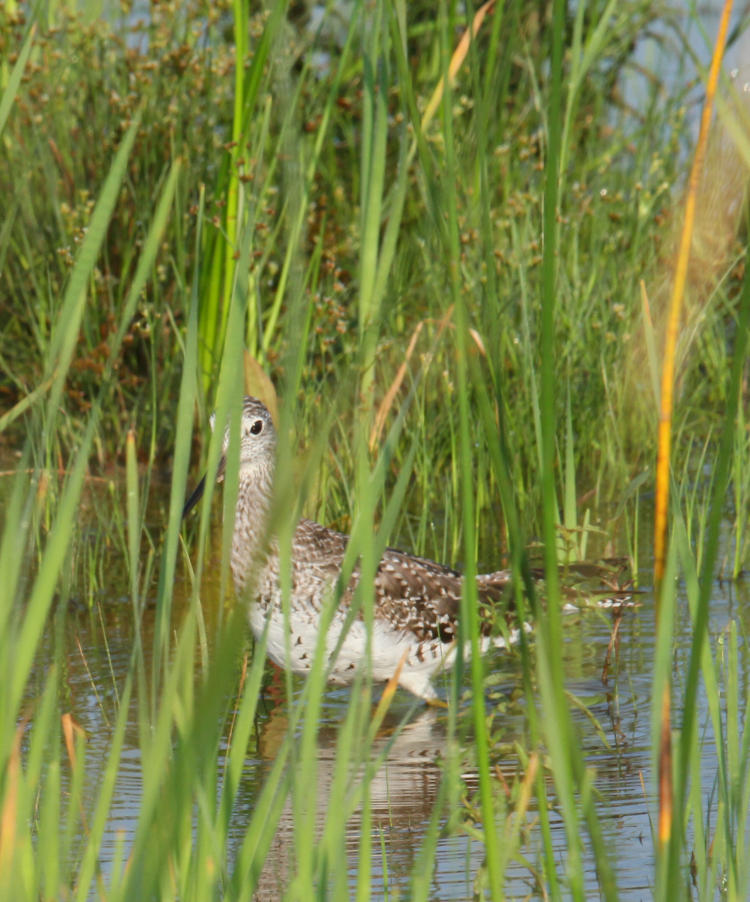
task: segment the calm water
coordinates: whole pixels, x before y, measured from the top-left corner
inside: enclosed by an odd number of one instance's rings
[[[621,623],[619,649],[605,685],[601,677],[611,635],[611,617],[595,610],[566,618],[564,660],[572,711],[587,765],[595,770],[602,826],[613,861],[622,898],[630,900],[650,899],[653,868],[650,818],[655,811],[649,744],[652,663],[654,656],[654,615],[652,595],[645,591],[636,610],[627,611]],[[373,832],[372,898],[408,897],[406,888],[431,815],[441,781],[440,760],[446,749],[447,713],[416,706],[371,786]],[[113,711],[113,696],[125,679],[134,639],[134,617],[124,581],[110,586],[91,613],[82,606],[69,608],[63,638],[66,703],[77,723],[85,730],[91,786],[97,787],[113,729],[103,711]],[[272,682],[267,689],[247,757],[229,845],[237,847],[286,725],[282,688]],[[120,844],[127,850],[138,816],[142,780],[137,723],[137,703],[135,699],[100,861],[105,878]],[[431,895],[434,900],[472,899],[474,879],[483,862],[484,848],[461,831],[440,838]],[[524,707],[518,655],[496,654],[490,660],[496,691],[509,709],[503,717],[503,748],[524,739]],[[327,814],[327,794],[336,757],[337,729],[346,711],[349,690],[332,688],[327,693],[320,726],[318,814],[321,825]],[[259,898],[278,899],[293,848],[291,809],[286,807],[275,835]],[[715,585],[710,628],[713,646],[731,618],[746,619],[745,586]],[[506,889],[509,897],[540,897],[530,869],[518,861],[508,869]],[[391,740],[393,726],[412,710],[412,697],[400,690],[378,740],[381,749]],[[347,824],[351,884],[356,886],[361,823],[356,813]],[[563,824],[552,810],[552,831],[561,876],[564,872],[567,845]],[[533,807],[527,817],[531,836],[521,851],[533,867],[539,861],[539,839]],[[709,800],[715,771],[715,753],[709,733],[704,749],[704,795]],[[685,669],[689,634],[677,627],[676,683]],[[145,647],[150,648],[153,610],[145,609],[141,631]],[[496,753],[499,766],[511,778],[517,766],[515,756]],[[598,894],[593,862],[588,862],[587,880],[592,898]],[[468,794],[477,789],[470,762],[464,772]],[[741,680],[747,687],[750,664],[747,654],[740,661]],[[682,598],[678,625],[687,623],[686,601]],[[700,709],[699,730],[707,728],[707,711]],[[50,652],[54,642],[52,630],[45,643]],[[463,755],[471,762],[470,739]],[[386,854],[386,868],[381,860],[381,842]]]

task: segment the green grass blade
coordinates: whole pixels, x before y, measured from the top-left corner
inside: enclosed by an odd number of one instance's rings
[[[479,651],[479,632],[476,575],[476,548],[472,467],[473,443],[469,406],[468,363],[468,315],[456,263],[450,267],[450,290],[455,309],[457,361],[459,469],[464,558],[466,562],[461,611],[462,628],[459,632],[459,646],[467,639],[471,646],[472,710],[482,816],[485,827],[487,867],[492,898],[500,898],[502,893],[502,877],[498,852],[494,838],[495,809],[491,782],[483,684],[483,664]],[[442,120],[445,151],[446,186],[454,186],[456,181],[456,152],[452,110],[453,97],[448,78],[442,106]],[[448,241],[446,250],[449,260],[458,261],[460,257],[457,196],[455,191],[447,187],[445,195]],[[447,10],[441,5],[445,26],[441,31],[442,72],[447,73],[449,53]]]
[[[47,419],[49,424],[54,424],[65,378],[69,368],[78,338],[80,325],[85,306],[88,283],[106,234],[108,225],[117,201],[129,157],[140,125],[141,113],[136,113],[122,140],[100,193],[67,286],[58,318],[51,338],[45,370],[45,378],[53,378],[48,403]]]
[[[24,43],[7,81],[3,88],[2,96],[0,96],[0,136],[1,136],[16,97],[18,90],[34,41],[37,26],[34,22],[28,30]]]
[[[90,898],[91,884],[98,868],[101,841],[110,816],[110,809],[119,772],[120,762],[130,713],[131,681],[127,680],[123,691],[117,720],[110,744],[101,784],[98,789],[98,794],[94,813],[89,830],[84,855],[78,872],[75,898],[81,902]]]

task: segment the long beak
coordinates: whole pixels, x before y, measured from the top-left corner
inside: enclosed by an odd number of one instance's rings
[[[182,516],[183,520],[198,502],[204,493],[206,481],[206,474],[201,479],[193,492],[187,500],[183,509]],[[217,472],[217,482],[222,481],[225,472],[226,460],[224,455],[221,456]]]

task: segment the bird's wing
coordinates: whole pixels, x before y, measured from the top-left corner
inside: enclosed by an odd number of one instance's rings
[[[388,619],[396,629],[413,631],[421,639],[439,639],[444,642],[453,642],[457,637],[457,626],[464,577],[457,571],[427,559],[401,553],[393,549],[387,549],[383,556],[375,577],[376,604],[380,615]],[[477,589],[479,624],[482,636],[496,631],[497,617],[507,608],[505,588],[509,580],[504,572],[477,578]]]

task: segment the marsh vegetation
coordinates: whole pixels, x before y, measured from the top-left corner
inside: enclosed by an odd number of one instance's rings
[[[747,898],[748,877],[747,603],[749,481],[746,366],[748,303],[744,202],[748,149],[742,72],[722,80],[698,194],[686,296],[674,359],[666,570],[655,599],[652,549],[660,386],[672,285],[711,47],[701,41],[698,21],[647,2],[457,4],[248,4],[192,2],[107,5],[5,2],[0,10],[0,680],[0,897],[9,899],[292,898],[441,898],[567,897]],[[207,415],[226,421],[264,372],[280,397],[282,545],[301,513],[356,535],[365,557],[380,540],[473,572],[511,566],[517,603],[539,628],[517,651],[457,665],[440,687],[450,705],[437,714],[362,681],[348,691],[326,688],[322,667],[307,681],[272,673],[252,641],[228,571],[232,479],[184,526],[180,515],[189,484],[220,458]],[[556,602],[556,566],[615,555],[628,557],[641,604],[616,622],[594,611],[563,622]],[[671,816],[666,822],[657,787],[666,690],[672,701]],[[541,616],[525,576],[532,560],[548,568],[548,606]],[[467,592],[463,622],[468,640],[477,635],[474,601]],[[739,17],[727,52],[745,40]]]

